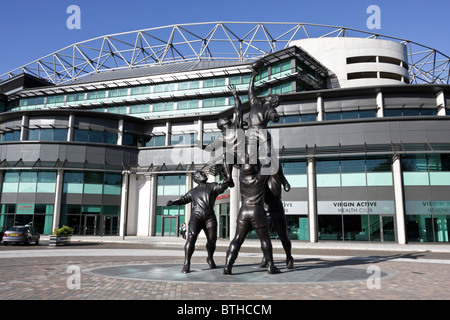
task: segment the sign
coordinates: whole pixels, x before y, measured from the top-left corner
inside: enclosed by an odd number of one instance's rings
[[[442,215],[450,215],[450,201],[405,201],[405,207],[407,215],[419,215],[424,214],[431,215],[429,214]]]
[[[308,202],[306,201],[283,201],[283,205],[285,212],[286,215],[307,215],[308,213]]]
[[[364,200],[358,201],[318,201],[318,214],[326,215],[333,214],[349,214],[395,214],[395,208],[394,201],[377,201],[379,200],[371,201]]]
[[[16,214],[33,214],[35,209],[35,205],[33,204],[17,204],[16,210]]]

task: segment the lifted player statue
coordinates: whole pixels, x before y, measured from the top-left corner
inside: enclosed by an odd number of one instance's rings
[[[194,181],[199,185],[191,190],[177,200],[167,202],[167,206],[188,204],[192,202],[192,211],[188,226],[188,234],[185,246],[185,261],[182,269],[182,273],[189,273],[191,258],[194,252],[197,238],[201,230],[204,230],[207,240],[206,248],[208,253],[207,262],[211,269],[216,268],[216,264],[212,258],[216,248],[217,234],[217,222],[214,210],[215,201],[217,196],[225,191],[228,187],[228,182],[218,183],[207,183],[207,175],[202,171],[196,171],[194,174]]]
[[[209,152],[213,153],[217,150],[222,151],[222,170],[229,187],[233,188],[235,184],[232,178],[232,170],[234,165],[244,164],[245,154],[245,139],[243,134],[240,136],[243,125],[243,115],[242,104],[237,92],[235,85],[230,85],[229,88],[233,95],[235,103],[234,110],[233,119],[226,117],[220,118],[217,122],[217,127],[221,130],[221,134],[212,142],[205,146],[199,141],[195,141],[195,145]]]
[[[275,108],[279,105],[278,96],[271,96],[261,99],[256,96],[254,84],[258,70],[265,64],[260,60],[252,64],[252,75],[249,88],[249,97],[250,109],[248,122],[249,128],[246,135],[246,163],[242,166],[239,179],[240,183],[241,207],[238,214],[236,234],[231,242],[227,253],[225,266],[223,274],[232,274],[232,267],[238,255],[240,248],[246,237],[249,231],[253,228],[260,239],[262,252],[264,256],[261,266],[267,266],[269,274],[275,274],[280,272],[278,268],[274,265],[272,245],[268,229],[269,225],[268,218],[264,209],[265,194],[268,181],[273,175],[277,175],[279,167],[278,160],[272,161],[271,144],[271,137],[266,128],[269,121],[279,122],[279,116]],[[259,154],[260,146],[264,147],[268,163],[263,167],[275,165],[276,171],[271,174],[262,174],[262,168],[259,159]],[[287,181],[284,179],[283,183],[288,190]],[[291,260],[290,251],[287,259]],[[270,206],[269,210],[274,209]]]

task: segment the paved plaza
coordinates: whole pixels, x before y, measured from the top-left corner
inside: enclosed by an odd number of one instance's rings
[[[38,246],[0,246],[0,300],[28,299],[37,300],[286,300],[315,299],[326,300],[335,299],[356,300],[419,300],[426,299],[437,300],[450,300],[450,245],[420,245],[325,243],[312,244],[293,241],[294,269],[286,269],[284,262],[284,252],[278,240],[273,240],[275,261],[282,273],[270,276],[258,266],[262,256],[258,240],[246,240],[235,263],[232,275],[222,275],[228,240],[219,240],[215,258],[218,268],[213,270],[207,268],[204,241],[199,239],[192,261],[191,274],[182,274],[184,239],[143,239],[130,237],[130,239],[113,238],[81,239],[74,239],[71,245],[62,247],[50,247],[44,238]]]

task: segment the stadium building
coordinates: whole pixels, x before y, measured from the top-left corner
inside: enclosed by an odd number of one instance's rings
[[[220,166],[210,162],[211,154],[198,147],[198,140],[205,146],[221,134],[216,124],[219,118],[233,115],[234,101],[229,85],[236,87],[243,103],[244,118],[249,109],[247,97],[252,62],[262,58],[266,64],[259,73],[255,85],[259,95],[278,94],[280,121],[269,125],[284,172],[292,188],[283,194],[290,239],[306,241],[352,241],[409,243],[422,242],[449,242],[450,204],[450,58],[437,50],[406,40],[345,28],[307,24],[214,22],[168,26],[104,36],[74,44],[0,76],[0,175],[1,195],[0,228],[31,223],[44,235],[63,225],[71,226],[77,235],[164,236],[178,236],[180,224],[190,218],[190,205],[166,207],[166,203],[183,195],[193,186],[192,173],[201,168],[209,174],[209,182],[222,180]],[[236,186],[218,197],[216,204],[219,238],[234,237],[235,222],[239,208],[239,192]]]

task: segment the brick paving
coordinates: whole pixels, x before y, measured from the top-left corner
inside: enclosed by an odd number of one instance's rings
[[[450,270],[448,262],[450,258],[448,253],[402,253],[359,252],[359,257],[378,256],[404,258],[391,260],[365,259],[324,259],[320,256],[330,252],[317,250],[293,250],[298,256],[294,265],[309,268],[328,268],[335,267],[367,270],[368,266],[376,266],[383,272],[388,273],[389,277],[380,279],[379,288],[368,289],[368,281],[285,283],[216,283],[130,280],[104,277],[86,271],[105,266],[116,266],[130,264],[180,264],[180,269],[183,262],[183,257],[167,255],[168,250],[183,250],[180,248],[160,248],[160,254],[149,256],[82,256],[7,258],[0,259],[0,300],[148,300],[279,300],[320,299],[371,300],[375,299],[386,300],[424,300],[450,300]],[[257,264],[260,260],[258,248],[245,248],[245,243],[242,251],[258,253],[252,256],[239,256],[235,265],[248,263]],[[68,272],[68,266],[77,266],[81,272],[79,289],[69,289],[67,284],[75,283],[69,278],[75,274]],[[0,256],[10,250],[33,250],[37,247],[8,247],[0,247]],[[126,252],[128,246],[120,244],[92,245],[92,247],[120,248]],[[192,263],[205,263],[200,248],[194,254]],[[215,258],[218,265],[223,265],[223,256]],[[337,253],[348,255],[349,251],[342,250]],[[89,246],[81,246],[89,251]],[[224,248],[218,248],[219,253]],[[372,273],[367,273],[368,279]]]

